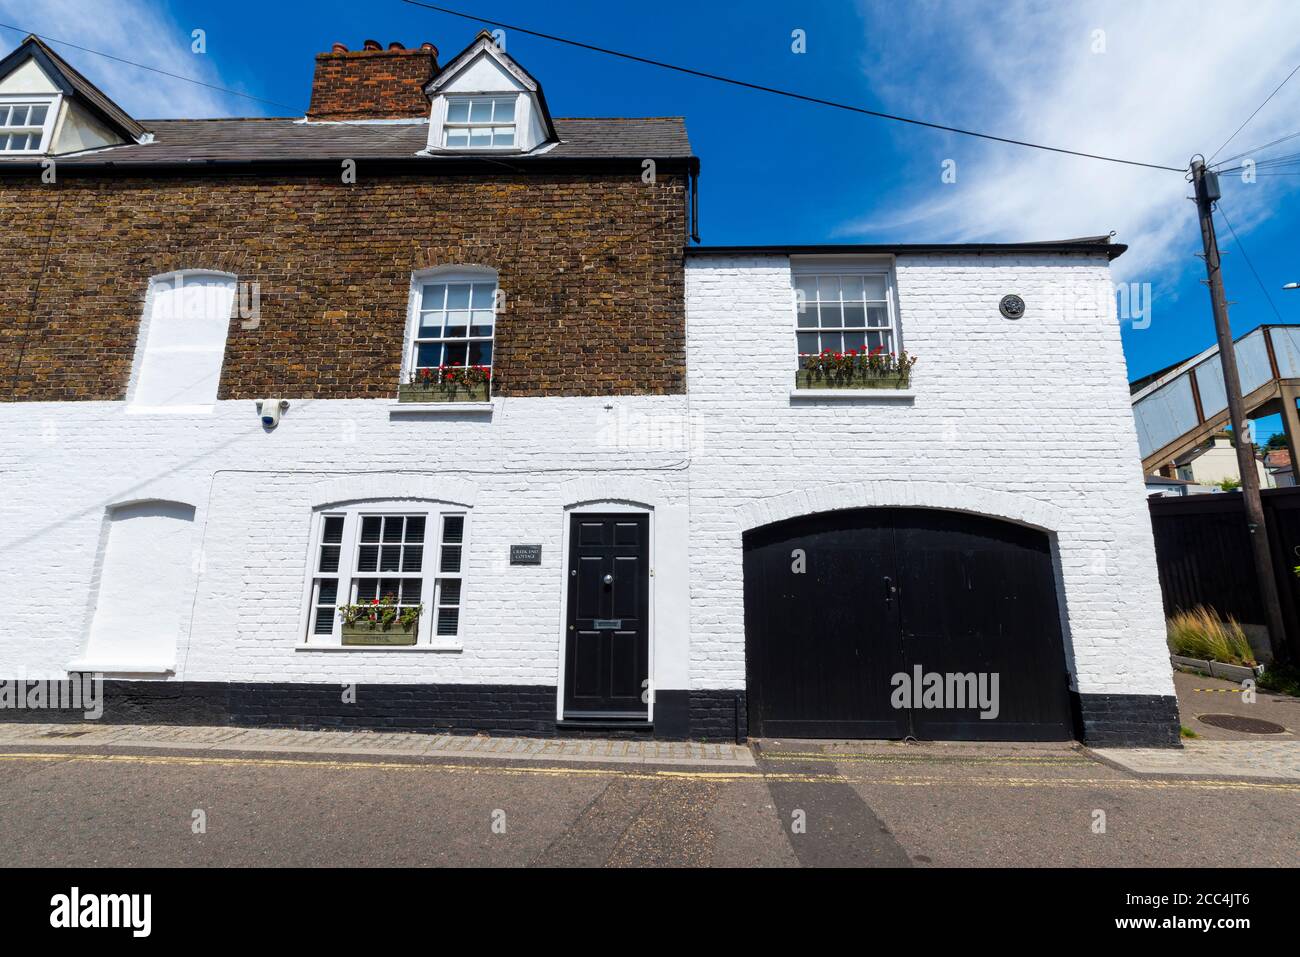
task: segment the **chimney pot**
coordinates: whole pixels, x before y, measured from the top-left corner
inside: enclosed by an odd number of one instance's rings
[[[397,41],[394,41],[389,43],[388,50],[404,50],[405,48],[401,42]]]
[[[431,105],[423,87],[438,70],[437,49],[429,42],[417,49],[406,49],[401,42],[393,42],[386,48],[397,56],[353,56],[343,43],[334,43],[331,53],[317,56],[310,104],[306,117],[315,120],[358,120],[428,118]],[[372,53],[385,51],[378,41],[366,39],[361,52]]]
[[[348,47],[344,44],[340,42],[336,42],[332,45],[331,52],[336,53],[344,53],[348,52]]]
[[[364,40],[363,49],[369,51],[377,51],[382,49],[381,45],[378,41],[371,39]]]

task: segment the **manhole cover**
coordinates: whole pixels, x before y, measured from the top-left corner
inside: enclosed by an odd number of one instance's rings
[[[1287,732],[1284,727],[1270,721],[1230,714],[1209,714],[1198,716],[1198,720],[1210,726],[1232,731],[1255,734],[1278,734]]]

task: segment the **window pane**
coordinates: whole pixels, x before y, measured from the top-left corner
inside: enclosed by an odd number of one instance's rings
[[[415,362],[416,368],[423,368],[436,366],[442,355],[442,346],[435,342],[421,344],[415,351]]]
[[[423,549],[422,545],[407,545],[404,550],[401,570],[404,572],[417,573],[422,572],[422,565]]]
[[[451,147],[465,147],[469,145],[469,130],[462,128],[460,129],[449,129],[445,130],[445,138],[444,145]]]
[[[8,126],[9,124],[8,118],[9,118],[11,108],[7,105],[0,105],[0,127]]]
[[[420,594],[422,586],[421,580],[417,578],[411,578],[402,580],[399,599],[399,603],[403,605],[418,605],[420,602]]]
[[[403,518],[399,516],[391,516],[384,519],[383,541],[387,543],[402,541],[403,523]]]
[[[492,283],[473,283],[470,307],[476,310],[492,310],[496,286]]]
[[[458,633],[459,608],[440,608],[438,612],[437,627],[437,636],[454,636]]]
[[[46,105],[33,105],[30,110],[27,124],[31,126],[42,126],[46,120],[48,108]]]
[[[363,545],[359,547],[357,568],[359,572],[373,572],[377,570],[379,549],[378,545]]]
[[[820,302],[837,301],[840,299],[839,284],[839,279],[835,276],[818,276],[819,298]]]
[[[470,335],[475,336],[490,336],[492,333],[493,312],[489,311],[476,311],[472,313],[472,322],[470,331]]]
[[[327,635],[332,633],[332,627],[336,612],[335,608],[331,605],[317,608],[313,628],[313,633],[319,635]]]
[[[463,123],[468,121],[469,113],[469,100],[462,98],[449,99],[448,106],[448,121],[455,123]]]
[[[824,350],[828,349],[834,352],[843,352],[843,341],[841,333],[835,333],[823,332],[821,335],[821,348]]]
[[[441,585],[442,590],[438,596],[438,604],[443,605],[460,605],[460,578],[444,578]]]
[[[844,301],[861,301],[864,297],[864,288],[863,277],[859,276],[841,276],[841,290]]]
[[[513,122],[515,113],[515,97],[496,98],[493,120],[496,122]]]
[[[886,281],[884,276],[876,276],[874,277],[865,277],[865,284],[866,296],[867,300],[884,301],[886,298]]]
[[[464,522],[464,516],[448,516],[444,518],[443,527],[443,542],[449,544],[457,544],[463,542]]]
[[[470,134],[470,147],[489,147],[491,144],[491,130],[486,128],[481,129],[471,129]]]
[[[27,118],[29,108],[26,104],[13,105],[9,125],[15,127],[28,126]]]
[[[400,571],[401,565],[401,546],[385,546],[381,549],[380,566],[380,571],[389,572],[393,572]]]
[[[378,516],[367,516],[363,518],[362,525],[361,542],[378,542],[380,539],[380,534],[382,522],[382,518]]]
[[[471,101],[469,122],[478,123],[487,123],[492,121],[492,102],[489,98]]]
[[[336,602],[337,596],[338,583],[336,579],[323,579],[319,582],[318,593],[318,604],[328,605],[332,605]]]
[[[446,308],[450,310],[466,310],[470,307],[471,284],[467,283],[453,283],[447,285],[447,303]]]
[[[794,278],[795,293],[802,292],[806,302],[815,302],[817,297],[817,286],[815,277],[803,275],[799,275]]]
[[[343,516],[329,516],[325,518],[322,540],[328,543],[341,543],[344,520]]]
[[[482,366],[490,366],[492,361],[492,342],[474,342],[470,344],[469,361],[469,365]]]
[[[844,345],[846,350],[864,350],[866,341],[866,334],[862,332],[853,333],[847,332],[844,335]]]
[[[427,338],[441,336],[444,314],[443,312],[421,313],[420,320],[420,325],[417,336]]]
[[[447,343],[444,349],[443,360],[444,364],[456,366],[464,366],[466,362],[467,347],[465,343]]]
[[[844,324],[845,328],[860,328],[864,326],[866,322],[866,312],[865,307],[861,304],[847,303],[843,306]]]
[[[461,565],[461,555],[462,547],[459,545],[443,545],[441,552],[440,572],[455,574],[460,573]]]
[[[819,306],[820,318],[820,323],[823,328],[839,328],[843,323],[841,312],[841,307],[837,304],[828,304],[824,302]]]
[[[422,310],[439,310],[445,308],[446,284],[427,284],[422,287]]]
[[[357,579],[357,603],[372,601],[376,597],[378,582],[376,579]]]
[[[463,337],[467,335],[470,314],[468,310],[448,312],[444,336],[449,337]]]
[[[818,337],[816,332],[811,333],[797,333],[797,347],[800,354],[808,355],[818,352]]]
[[[426,520],[424,516],[421,515],[417,516],[408,516],[406,520],[405,541],[409,543],[413,542],[418,543],[423,542]]]
[[[882,306],[869,306],[867,310],[869,326],[885,327],[889,325],[888,310]]]
[[[514,127],[506,127],[502,128],[494,128],[493,135],[492,145],[500,147],[508,147],[514,145]]]
[[[323,545],[320,550],[320,555],[318,571],[327,574],[333,574],[337,573],[339,565],[341,546],[337,545]]]

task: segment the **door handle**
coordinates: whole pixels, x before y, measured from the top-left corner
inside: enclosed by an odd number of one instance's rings
[[[613,583],[614,579],[612,574],[605,574],[603,578],[603,584],[609,585]]]
[[[896,589],[890,576],[884,576],[883,581],[885,592],[885,598],[886,602],[892,602]]]

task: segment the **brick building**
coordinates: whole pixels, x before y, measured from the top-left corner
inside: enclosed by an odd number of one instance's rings
[[[1177,742],[1154,565],[1113,307],[1078,294],[1104,284],[1118,247],[1101,240],[1011,245],[722,249],[690,245],[696,161],[680,119],[554,119],[536,79],[483,34],[442,65],[432,44],[321,53],[306,118],[136,121],[34,37],[0,62],[0,399],[1,539],[14,559],[0,568],[10,627],[0,645],[0,675],[104,674],[109,720],[730,737],[749,734]],[[917,674],[996,676],[994,702],[895,700],[891,679]],[[885,361],[905,349],[921,357],[911,376]],[[1071,430],[1026,426],[1068,416]]]

